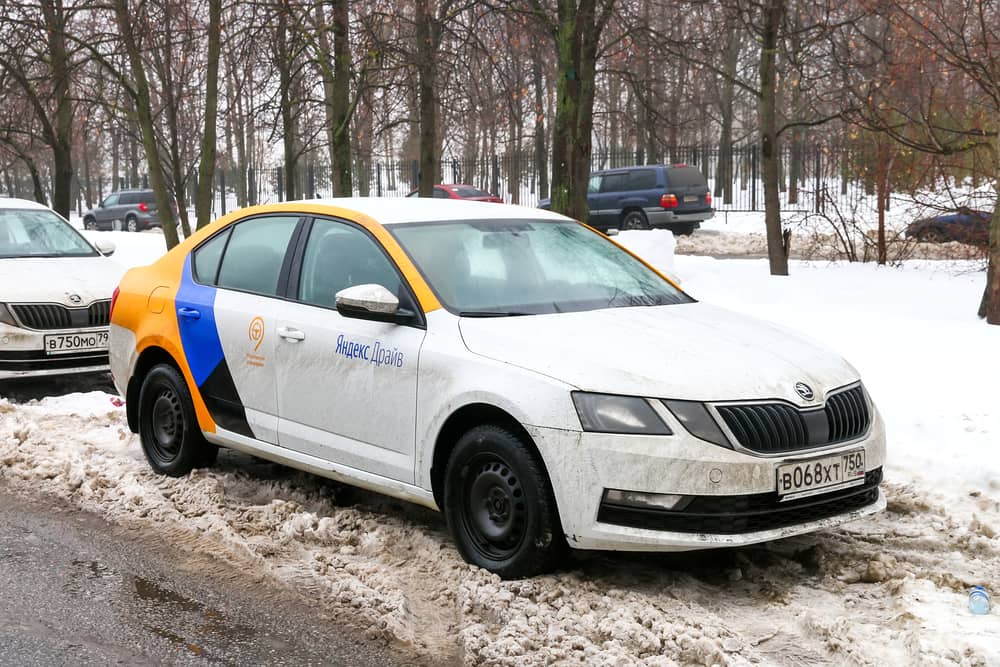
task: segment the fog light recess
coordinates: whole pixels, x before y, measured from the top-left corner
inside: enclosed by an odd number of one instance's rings
[[[670,510],[677,509],[687,500],[688,496],[673,494],[662,494],[638,492],[610,489],[605,489],[603,502],[607,504],[649,509]]]

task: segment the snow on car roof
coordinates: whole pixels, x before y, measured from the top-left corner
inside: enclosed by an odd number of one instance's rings
[[[16,198],[0,197],[0,209],[27,209],[50,210],[48,207],[37,202],[30,200]]]
[[[348,209],[370,217],[384,225],[391,225],[411,222],[432,221],[508,219],[523,219],[565,221],[570,219],[546,210],[513,205],[483,202],[426,198],[357,198],[333,198],[306,200],[294,203],[326,205],[343,209]]]

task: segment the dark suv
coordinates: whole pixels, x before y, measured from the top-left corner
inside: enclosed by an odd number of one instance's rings
[[[140,190],[126,190],[110,194],[96,207],[85,212],[83,219],[85,228],[92,230],[109,230],[137,232],[152,227],[159,227],[161,224],[158,218],[154,192],[151,188]]]
[[[626,167],[592,172],[588,186],[589,225],[603,231],[613,228],[630,229],[667,228],[676,234],[689,235],[700,226],[701,221],[713,218],[712,197],[705,178],[697,168],[681,164]],[[538,203],[541,208],[549,208],[549,199]]]

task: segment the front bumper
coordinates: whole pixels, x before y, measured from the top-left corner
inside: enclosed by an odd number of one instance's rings
[[[34,377],[64,375],[68,374],[105,372],[109,370],[109,356],[107,350],[92,350],[49,355],[45,352],[43,336],[53,334],[90,334],[107,328],[95,328],[43,331],[28,330],[0,323],[0,380],[24,377]]]
[[[550,475],[562,525],[570,546],[582,549],[646,551],[676,551],[753,544],[830,527],[883,510],[887,501],[877,486],[885,459],[884,426],[876,411],[871,428],[863,438],[836,447],[764,457],[730,449],[695,438],[678,425],[670,424],[675,436],[646,436],[587,433],[532,427],[528,429],[540,451]],[[788,462],[821,457],[864,448],[866,471],[875,483],[863,491],[869,495],[860,498],[860,487],[813,496],[800,501],[777,503],[777,467]],[[643,519],[638,511],[618,512],[601,503],[605,489],[699,497],[702,509],[694,512],[656,510]]]

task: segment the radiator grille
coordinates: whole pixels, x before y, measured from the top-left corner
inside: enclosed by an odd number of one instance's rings
[[[110,300],[95,301],[87,308],[68,308],[59,304],[11,304],[11,308],[18,321],[26,328],[38,330],[54,330],[106,326],[110,323]]]
[[[788,452],[834,444],[854,439],[866,433],[872,421],[862,387],[858,385],[849,389],[831,395],[822,409],[802,410],[786,403],[767,403],[717,406],[717,410],[739,444],[749,450],[767,454]]]

